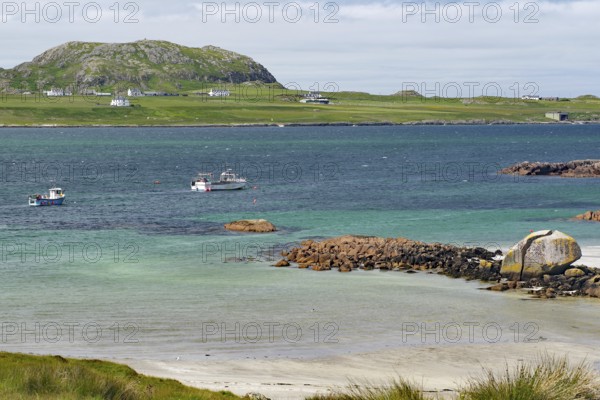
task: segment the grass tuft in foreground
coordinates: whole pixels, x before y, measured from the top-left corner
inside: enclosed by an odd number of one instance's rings
[[[461,388],[457,398],[461,400],[595,400],[600,399],[600,383],[597,375],[588,364],[582,363],[574,366],[570,364],[566,358],[560,358],[544,355],[534,362],[521,364],[512,369],[507,367],[504,373],[498,374],[488,370],[480,377],[471,379],[465,387]],[[435,398],[426,396],[418,387],[405,380],[399,380],[382,387],[376,387],[372,385],[351,385],[347,392],[316,396],[306,400],[431,400]]]
[[[508,369],[501,375],[495,374],[491,371],[487,371],[483,377],[472,379],[461,392],[460,400],[551,400],[600,399],[600,384],[597,376],[587,364],[583,363],[574,366],[570,364],[566,358],[559,358],[543,355],[537,363],[525,363],[516,367],[512,371]]]
[[[153,378],[138,374],[132,369],[126,366],[97,360],[78,360],[47,356],[36,356],[6,353],[0,353],[0,399],[41,400],[73,400],[77,399],[104,400],[165,400],[169,399],[192,400],[215,400],[234,399],[239,398],[229,392],[214,392],[187,387],[174,380]]]
[[[401,379],[395,381],[390,384],[383,387],[378,387],[371,385],[362,386],[354,385],[350,386],[346,393],[323,395],[312,397],[306,400],[428,400],[429,398],[424,395],[421,390],[408,381]]]

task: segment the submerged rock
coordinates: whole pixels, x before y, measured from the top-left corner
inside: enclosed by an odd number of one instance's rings
[[[266,233],[271,232],[275,232],[277,229],[273,224],[268,221],[263,219],[257,220],[245,220],[235,221],[224,225],[225,229],[232,231],[243,232]]]
[[[519,281],[542,277],[545,275],[559,275],[564,273],[575,262],[580,259],[582,255],[580,246],[573,238],[559,231],[539,231],[529,235],[510,249],[502,263],[501,275],[506,278]]]

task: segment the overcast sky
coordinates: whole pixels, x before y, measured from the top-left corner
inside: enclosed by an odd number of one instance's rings
[[[378,94],[389,94],[403,89],[416,89],[425,94],[451,97],[501,93],[508,97],[525,94],[538,94],[542,96],[575,96],[588,93],[600,95],[600,0],[564,1],[429,1],[401,2],[352,0],[343,2],[289,1],[221,2],[144,0],[135,2],[58,0],[37,2],[1,1],[0,40],[3,48],[0,67],[9,68],[26,61],[49,48],[68,41],[125,42],[143,39],[160,39],[194,47],[214,45],[250,56],[265,66],[284,84],[295,83],[305,90],[328,87],[349,91],[365,91]]]

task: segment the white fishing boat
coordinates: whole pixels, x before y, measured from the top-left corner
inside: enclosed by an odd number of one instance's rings
[[[218,181],[214,181],[212,173],[206,173],[204,172],[198,173],[197,177],[191,182],[191,190],[201,192],[219,191],[228,190],[240,190],[245,188],[247,184],[247,180],[245,178],[239,177],[230,169],[220,174],[220,177]]]
[[[247,184],[247,180],[245,178],[239,177],[230,169],[229,169],[222,173],[218,182],[212,182],[211,186],[213,191],[218,190],[240,190],[245,188]]]
[[[59,206],[63,204],[65,197],[64,191],[60,188],[51,188],[48,195],[35,194],[29,196],[29,206]]]
[[[197,177],[191,182],[191,190],[201,192],[210,192],[212,189],[212,173],[198,173]]]

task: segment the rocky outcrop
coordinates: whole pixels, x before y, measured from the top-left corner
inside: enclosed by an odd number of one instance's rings
[[[501,170],[500,173],[504,174],[526,176],[556,176],[581,178],[594,177],[600,177],[600,160],[577,160],[564,163],[532,162],[527,161],[510,166]]]
[[[580,247],[573,238],[559,231],[539,231],[529,235],[510,249],[503,261],[501,271],[502,276],[511,280],[516,280],[521,281],[541,277],[545,275],[558,275],[562,274],[575,262],[580,259],[582,255]]]
[[[580,220],[591,221],[600,222],[600,210],[598,211],[589,211],[583,214],[577,216],[574,218]]]
[[[273,232],[277,230],[273,224],[268,221],[263,219],[257,220],[245,220],[235,221],[224,225],[225,229],[232,231],[241,232],[266,233]]]
[[[585,296],[600,297],[600,271],[582,265],[570,267],[572,259],[578,259],[582,254],[574,239],[559,232],[549,231],[541,231],[529,236],[512,249],[507,265],[519,263],[529,267],[522,276],[523,268],[514,270],[516,275],[509,274],[511,281],[501,276],[502,263],[498,259],[502,253],[498,251],[493,253],[483,248],[465,248],[436,243],[430,244],[402,238],[385,238],[354,236],[346,236],[319,241],[307,240],[289,251],[282,252],[283,259],[275,266],[284,267],[295,263],[298,268],[316,271],[328,271],[335,270],[346,273],[359,270],[402,271],[408,273],[415,273],[422,271],[471,280],[480,280],[486,282],[495,282],[487,289],[495,291],[521,290],[528,291],[538,298],[554,298],[558,296]],[[534,265],[538,266],[545,274],[523,280],[530,274]]]
[[[494,259],[496,254],[482,248],[463,248],[436,243],[430,244],[402,238],[386,238],[351,236],[344,236],[319,242],[310,240],[303,242],[301,246],[283,254],[285,261],[297,263],[299,267],[319,271],[326,271],[334,269],[340,272],[350,272],[354,270],[393,270],[397,271],[418,270],[441,274],[457,278],[476,279],[487,281],[495,281],[500,279],[500,262]]]

